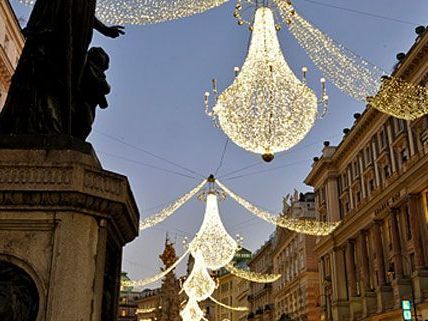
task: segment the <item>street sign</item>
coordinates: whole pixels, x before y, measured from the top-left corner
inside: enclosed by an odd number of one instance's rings
[[[403,318],[404,321],[411,321],[413,320],[412,315],[412,302],[409,300],[402,300],[401,303]]]

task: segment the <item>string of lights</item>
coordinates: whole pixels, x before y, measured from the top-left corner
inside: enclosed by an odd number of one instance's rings
[[[162,210],[158,213],[145,219],[140,222],[140,229],[141,231],[154,226],[160,223],[169,217],[173,214],[183,205],[187,202],[202,189],[202,187],[206,184],[207,180],[203,180],[201,183],[189,192]]]
[[[239,204],[258,217],[270,223],[287,229],[293,231],[304,234],[316,236],[325,236],[329,235],[339,226],[340,222],[322,222],[314,220],[304,219],[298,219],[292,218],[285,216],[274,215],[266,211],[260,209],[246,200],[234,193],[222,184],[220,181],[216,180],[216,183],[233,199]]]
[[[189,17],[198,14],[222,5],[229,0],[119,0],[98,0],[96,10],[97,17],[103,22],[113,24],[126,24],[143,25],[159,23]],[[26,5],[34,5],[36,0],[19,0]]]
[[[296,10],[288,0],[275,0],[275,3],[283,19],[288,26],[291,33],[305,50],[316,66],[322,71],[326,78],[336,85],[340,89],[358,100],[365,101],[368,96],[374,96],[380,87],[382,76],[387,74],[384,70],[370,63],[350,50],[328,36],[297,13]]]
[[[245,312],[250,310],[246,307],[234,307],[221,302],[217,300],[213,297],[211,295],[210,299],[216,304],[228,310],[240,312]]]
[[[232,274],[238,277],[254,283],[272,283],[280,279],[281,278],[281,274],[262,274],[242,269],[236,267],[231,264],[229,264],[225,266],[226,270],[230,272]]]
[[[139,280],[122,280],[121,285],[126,287],[130,286],[135,287],[143,287],[149,284],[154,283],[162,279],[163,278],[175,269],[186,257],[190,252],[190,250],[188,250],[178,259],[177,259],[175,263],[160,273],[151,277],[145,279]]]

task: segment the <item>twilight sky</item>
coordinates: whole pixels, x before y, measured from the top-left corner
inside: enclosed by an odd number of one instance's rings
[[[112,87],[112,94],[108,97],[110,108],[98,112],[94,131],[90,139],[105,169],[128,176],[143,218],[151,215],[198,184],[201,179],[195,179],[156,169],[160,168],[188,175],[186,171],[151,156],[143,150],[172,161],[207,176],[217,169],[226,138],[222,132],[214,127],[203,110],[203,93],[210,88],[212,77],[217,78],[221,91],[233,81],[233,66],[242,66],[250,33],[246,27],[239,27],[232,15],[234,2],[194,17],[152,26],[126,26],[126,36],[116,40],[105,39],[96,34],[93,45],[104,47],[111,56],[111,67],[107,75]],[[427,0],[347,0],[295,0],[294,4],[302,15],[325,32],[352,50],[388,71],[392,70],[397,52],[407,52],[416,37],[414,27],[427,24],[428,4]],[[296,188],[300,191],[310,190],[303,182],[310,169],[313,157],[320,155],[323,140],[330,140],[334,145],[340,141],[343,128],[352,126],[354,113],[364,110],[364,105],[347,96],[328,84],[330,100],[329,115],[318,121],[313,129],[301,143],[288,152],[279,154],[271,164],[262,163],[259,155],[247,153],[232,143],[228,145],[223,165],[219,172],[219,177],[252,164],[259,163],[245,171],[226,176],[221,180],[239,194],[259,206],[277,213],[281,210],[282,196]],[[158,227],[146,231],[125,248],[123,267],[134,280],[158,273],[160,265],[159,255],[163,248],[166,231],[177,244],[177,252],[182,253],[181,242],[184,236],[192,237],[201,224],[205,204],[197,200],[193,200]],[[272,226],[254,218],[237,204],[228,199],[219,206],[226,227],[232,235],[239,233],[245,237],[245,247],[256,251],[274,230]],[[309,66],[309,85],[318,92],[320,75],[291,35],[283,28],[279,35],[284,54],[292,69],[299,75],[302,66]],[[11,0],[19,18],[28,19],[29,9],[13,0]],[[364,15],[335,8],[335,5],[369,13]],[[406,23],[381,19],[376,14],[410,22]]]

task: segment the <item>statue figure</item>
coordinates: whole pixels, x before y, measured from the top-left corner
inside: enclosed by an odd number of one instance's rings
[[[81,82],[80,99],[76,109],[72,124],[72,135],[84,141],[91,132],[93,123],[95,118],[96,108],[98,106],[103,109],[107,108],[108,104],[105,96],[110,93],[110,86],[107,81],[105,72],[109,67],[109,55],[101,48],[91,48],[88,52],[87,58]]]
[[[75,121],[80,121],[81,110],[83,102],[79,98],[83,90],[82,84],[88,48],[92,39],[94,29],[108,37],[115,38],[124,33],[122,26],[107,27],[95,17],[96,0],[37,0],[35,4],[27,26],[23,31],[26,38],[26,42],[12,81],[6,102],[0,117],[0,134],[11,134],[20,135],[33,134],[56,135],[66,134],[84,138],[88,133],[76,133],[72,128]]]

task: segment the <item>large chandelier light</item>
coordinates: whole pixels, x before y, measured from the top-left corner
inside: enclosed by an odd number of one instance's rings
[[[313,126],[317,115],[318,100],[314,92],[303,82],[298,79],[288,65],[284,57],[278,40],[273,11],[267,7],[261,7],[256,10],[251,41],[247,56],[241,70],[237,75],[232,85],[219,95],[215,97],[215,105],[211,113],[209,109],[209,93],[205,93],[205,106],[209,115],[213,116],[221,128],[230,139],[239,146],[251,152],[262,154],[265,161],[272,161],[274,153],[287,150],[301,141]],[[323,91],[323,103],[327,103],[328,97]],[[213,91],[217,94],[216,84]]]

